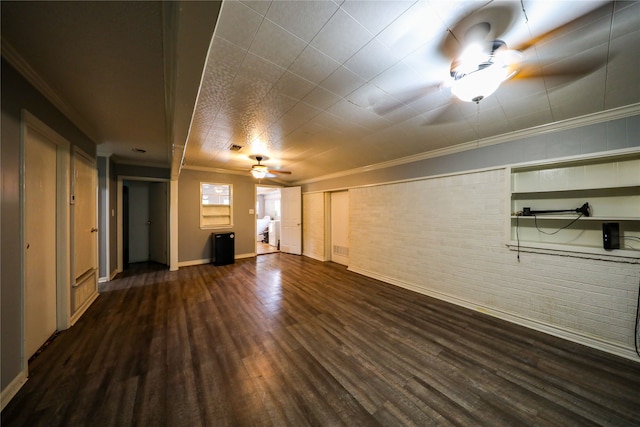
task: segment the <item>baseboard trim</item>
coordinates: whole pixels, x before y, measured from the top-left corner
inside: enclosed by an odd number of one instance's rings
[[[90,297],[87,300],[78,310],[75,314],[71,316],[69,326],[73,326],[87,310],[96,299],[98,298],[99,294],[98,290],[96,290],[96,292]]]
[[[246,253],[244,254],[239,254],[235,255],[234,259],[243,259],[248,258],[255,257],[258,255],[255,253]]]
[[[583,334],[541,321],[524,317],[519,315],[491,307],[484,306],[458,297],[431,290],[425,289],[417,285],[355,267],[350,266],[348,270],[356,273],[444,301],[476,311],[538,331],[618,356],[638,362],[640,359],[633,349],[624,347],[619,344]]]
[[[303,253],[302,255],[313,259],[318,261],[325,262],[329,260],[324,257],[321,257],[314,255],[306,253]]]
[[[208,258],[204,259],[198,259],[194,260],[182,261],[178,262],[178,267],[185,267],[199,265],[212,263],[212,259]],[[236,254],[233,259],[241,259],[255,257],[257,253],[247,253],[243,254]]]
[[[27,381],[27,376],[26,371],[21,371],[2,391],[0,394],[0,411],[4,410],[7,404],[12,400],[22,387]]]

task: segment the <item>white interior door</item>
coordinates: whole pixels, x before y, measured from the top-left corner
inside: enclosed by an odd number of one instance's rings
[[[302,251],[302,230],[301,187],[289,187],[281,189],[281,222],[280,251],[293,254],[301,255]]]
[[[75,313],[97,294],[97,206],[97,173],[95,162],[87,157],[77,149],[74,153],[73,166],[74,170],[73,195],[74,201],[73,218],[74,240],[74,282],[72,296],[72,313]]]
[[[149,193],[149,260],[163,264],[167,264],[167,186],[165,182],[155,182],[150,184]]]
[[[24,178],[25,192],[24,196],[25,288],[25,355],[28,360],[38,349],[56,331],[56,279],[57,275],[56,252],[56,180],[57,146],[40,133],[30,130],[25,139],[25,174]]]
[[[331,193],[331,260],[342,265],[348,265],[349,259],[349,196],[348,191]]]

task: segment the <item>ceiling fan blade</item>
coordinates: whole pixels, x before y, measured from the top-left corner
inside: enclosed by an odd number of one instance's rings
[[[426,113],[426,118],[422,124],[423,126],[432,125],[444,124],[451,123],[457,121],[461,119],[459,112],[455,105],[457,101],[452,97],[451,101],[445,106],[431,112]]]
[[[289,171],[281,170],[274,170],[270,169],[269,168],[268,173],[272,174],[276,174],[289,175],[293,172]]]
[[[395,94],[392,94],[391,97],[385,99],[381,99],[372,103],[372,108],[374,112],[380,116],[385,116],[401,108],[406,105],[410,104],[440,89],[442,85],[440,84],[431,84],[405,90]]]
[[[593,56],[586,58],[572,58],[555,61],[546,61],[548,65],[542,64],[543,65],[524,64],[519,67],[519,71],[512,79],[517,80],[539,78],[552,79],[559,84],[566,83],[590,74],[596,71],[606,65],[607,61],[616,55],[609,52],[609,57],[597,57]]]
[[[503,3],[496,6],[492,5],[482,7],[470,14],[457,21],[449,30],[447,35],[442,41],[439,47],[439,51],[447,58],[452,60],[458,58],[465,47],[472,43],[481,43],[490,42],[496,39],[500,39],[513,25],[518,14],[518,9],[519,3],[512,2],[510,3]]]
[[[611,15],[615,6],[614,2],[610,2],[568,22],[536,36],[516,46],[510,46],[510,48],[524,52],[535,45],[545,41],[554,39],[566,34],[568,34],[580,28],[588,25],[591,21],[595,20],[599,17]]]

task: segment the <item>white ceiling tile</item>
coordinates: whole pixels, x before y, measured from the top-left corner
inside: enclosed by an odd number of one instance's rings
[[[352,18],[344,11],[338,10],[325,25],[311,42],[312,45],[332,58],[339,63],[343,63],[364,46],[373,38],[373,35]]]
[[[277,65],[255,55],[249,53],[245,58],[241,67],[237,74],[233,84],[231,94],[236,90],[244,92],[237,95],[240,97],[248,97],[259,101],[263,97],[267,94],[286,71]]]
[[[387,93],[393,96],[404,93],[407,88],[414,88],[423,86],[426,83],[420,75],[410,67],[403,62],[398,62],[392,67],[388,69],[370,81],[375,85]]]
[[[302,99],[302,101],[318,109],[323,110],[334,104],[342,98],[325,89],[320,86],[317,86],[308,94]]]
[[[404,1],[400,0],[386,1],[380,0],[376,1],[347,0],[340,6],[344,10],[364,27],[369,30],[372,34],[377,34],[404,13],[410,7],[417,1],[411,0]]]
[[[309,43],[338,9],[338,5],[329,1],[276,1],[272,3],[266,16],[270,20]]]
[[[312,46],[308,45],[297,58],[294,63],[290,66],[288,70],[314,83],[319,83],[328,77],[333,72],[340,67],[340,64]]]
[[[548,108],[538,109],[533,108],[530,110],[525,110],[520,114],[516,115],[514,111],[509,111],[508,119],[513,129],[521,129],[529,127],[541,126],[552,121],[552,116]]]
[[[446,32],[446,28],[439,17],[431,7],[429,2],[417,2],[403,14],[386,28],[378,34],[376,38],[391,49],[398,58],[402,58],[414,51],[428,42],[443,36]]]
[[[369,130],[377,130],[389,126],[389,122],[380,118],[368,108],[359,106],[346,99],[344,99],[328,108],[326,111],[342,118],[345,120],[357,123],[361,126]]]
[[[340,67],[326,79],[321,84],[321,86],[339,96],[343,97],[347,95],[364,84],[365,80],[355,74],[344,67]]]
[[[576,117],[602,110],[604,105],[604,93],[605,85],[604,83],[606,74],[604,68],[596,72],[550,91],[549,96],[553,117],[555,121]]]
[[[240,0],[243,4],[249,7],[258,13],[263,16],[266,14],[270,7],[272,2],[269,0]]]
[[[373,106],[375,101],[381,97],[388,96],[387,94],[380,89],[374,85],[370,83],[366,83],[361,86],[346,96],[346,99],[354,104],[364,108],[370,108],[373,112]]]
[[[423,81],[433,83],[441,83],[451,80],[450,71],[452,59],[441,55],[436,46],[429,43],[422,46],[403,58],[402,61],[420,75]]]
[[[323,112],[304,103],[298,103],[283,116],[277,125],[282,131],[283,135],[287,135],[309,122],[316,116]]]
[[[627,37],[619,37],[612,41],[612,51],[620,52],[609,59],[607,67],[607,79],[606,108],[612,108],[631,104],[640,99],[640,79],[636,78],[629,79],[630,76],[637,76],[640,69],[640,30],[628,34]]]
[[[389,68],[397,62],[397,58],[393,54],[390,49],[374,38],[365,46],[344,63],[345,67],[357,74],[365,80],[369,80]]]
[[[311,92],[315,86],[313,83],[298,76],[293,73],[286,71],[282,76],[273,89],[283,94],[289,96],[297,100],[301,99]]]
[[[215,32],[215,35],[243,48],[248,49],[263,19],[263,17],[247,6],[235,0],[223,2]]]
[[[307,44],[306,42],[268,20],[264,20],[258,30],[255,38],[249,50],[252,53],[278,65],[284,68],[288,68],[303,50]]]

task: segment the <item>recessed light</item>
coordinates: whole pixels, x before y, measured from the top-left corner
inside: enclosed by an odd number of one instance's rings
[[[146,150],[139,148],[132,148],[131,152],[132,151],[136,153],[146,153]]]

